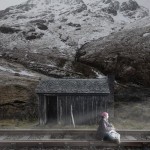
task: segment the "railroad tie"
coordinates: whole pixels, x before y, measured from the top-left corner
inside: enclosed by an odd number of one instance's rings
[[[0,141],[4,140],[7,136],[5,135],[1,136],[0,137]]]
[[[41,150],[43,149],[43,143],[41,142],[39,142],[38,145],[40,149]]]
[[[28,135],[21,137],[20,140],[28,140],[30,136],[31,135]]]
[[[146,136],[146,139],[149,140],[150,140],[150,136]]]
[[[137,140],[135,137],[131,136],[124,136],[129,140],[135,140],[133,141]]]
[[[11,150],[16,150],[16,143],[12,142],[14,143],[11,143]]]
[[[44,135],[42,139],[43,140],[47,140],[51,139],[51,135]]]

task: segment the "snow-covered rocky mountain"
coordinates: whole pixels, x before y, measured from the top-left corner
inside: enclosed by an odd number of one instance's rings
[[[68,59],[73,59],[77,49],[87,42],[103,37],[123,29],[125,25],[150,15],[149,14],[149,8],[140,5],[137,1],[133,0],[81,0],[29,0],[24,3],[17,6],[13,6],[6,9],[0,12],[0,33],[1,43],[2,47],[13,50],[14,48],[21,49],[25,51],[29,51],[35,53],[48,53],[52,54],[57,57],[64,57]]]
[[[132,29],[130,28],[140,27],[150,23],[149,11],[150,7],[146,0],[142,1],[138,0],[78,0],[28,0],[28,1],[19,5],[10,7],[0,12],[0,56],[9,60],[10,59],[22,64],[27,67],[34,70],[39,71],[47,75],[51,75],[55,77],[56,73],[60,77],[75,74],[75,76],[79,76],[82,74],[87,74],[88,66],[82,66],[79,64],[75,67],[72,61],[76,60],[78,56],[77,55],[79,50],[84,44],[109,35],[112,35],[117,32]],[[91,68],[92,72],[99,77],[99,73]],[[78,67],[87,68],[86,72]],[[3,65],[1,71],[5,69]],[[6,68],[7,71],[10,68]]]

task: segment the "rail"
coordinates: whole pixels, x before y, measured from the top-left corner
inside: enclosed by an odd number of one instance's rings
[[[15,130],[11,129],[2,129],[4,130],[0,130],[0,147],[27,147],[25,146],[32,147],[119,147],[117,146],[124,147],[150,147],[150,131],[148,130],[118,130],[118,131],[121,135],[121,142],[119,145],[115,143],[107,142],[103,141],[99,141],[95,139],[96,130],[94,129],[19,129]]]

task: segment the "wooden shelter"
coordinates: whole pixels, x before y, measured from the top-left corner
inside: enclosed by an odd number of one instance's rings
[[[41,81],[36,90],[37,95],[38,93],[39,103],[39,120],[40,124],[45,124],[49,122],[61,124],[72,124],[74,120],[75,124],[95,124],[97,123],[99,118],[98,117],[100,112],[104,111],[108,111],[112,116],[113,114],[113,93],[112,82],[108,82],[110,81],[108,77],[102,77],[104,78],[96,79],[53,79],[45,81]]]

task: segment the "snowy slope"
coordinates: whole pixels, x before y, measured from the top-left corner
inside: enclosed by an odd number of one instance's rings
[[[56,56],[60,56],[70,58],[75,55],[77,49],[81,47],[84,44],[91,41],[108,35],[123,29],[126,25],[140,19],[147,17],[149,14],[149,5],[145,5],[149,0],[142,0],[143,2],[136,0],[139,4],[139,5],[133,0],[91,0],[30,0],[20,5],[11,7],[5,10],[0,12],[0,38],[2,42],[2,46],[9,49],[17,48],[26,51],[31,51],[34,53],[47,53],[52,54]],[[6,33],[6,31],[2,31],[7,28],[13,28],[14,32],[10,33]],[[127,2],[124,7],[123,2]]]
[[[138,20],[135,22],[128,24],[124,27],[124,30],[129,30],[137,28],[143,28],[149,26],[150,26],[150,17],[145,17],[145,18]]]
[[[148,0],[135,0],[137,1],[139,5],[144,6],[144,7],[149,9],[150,11],[150,1]]]

